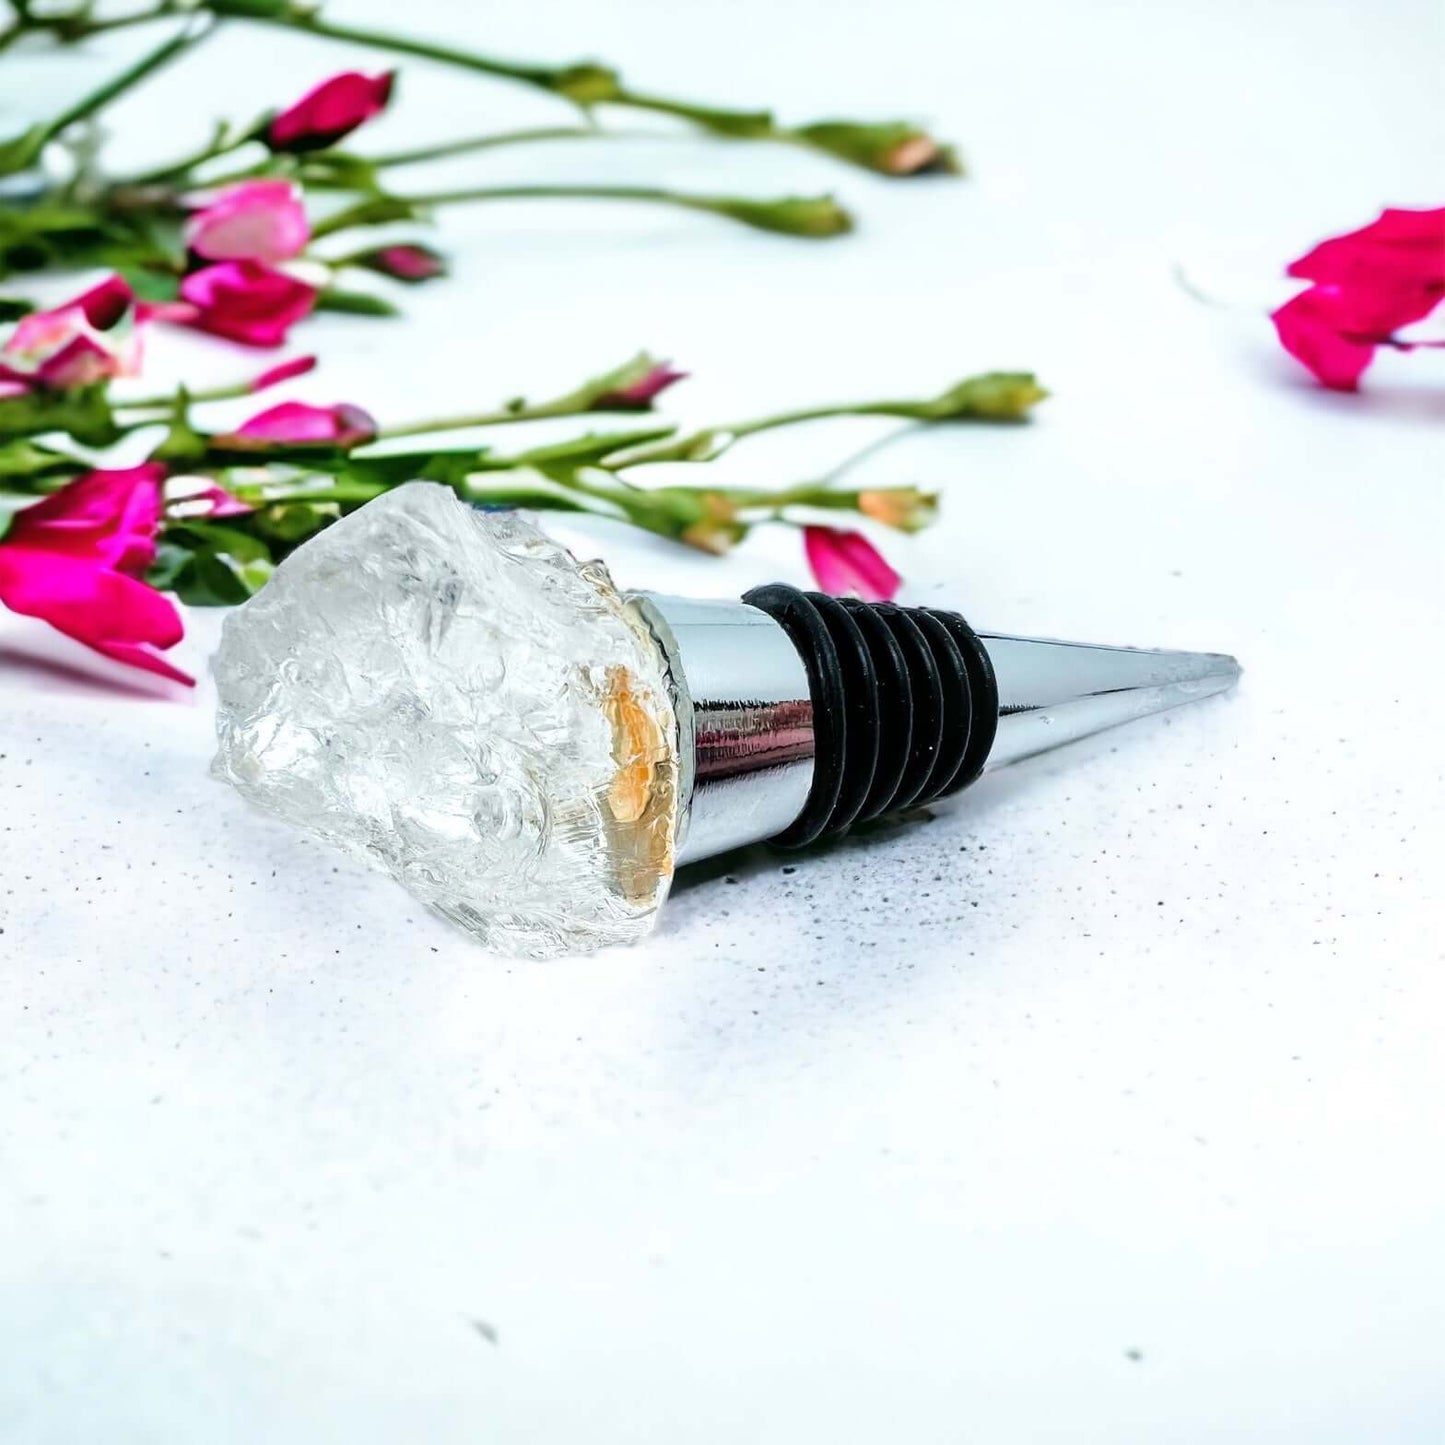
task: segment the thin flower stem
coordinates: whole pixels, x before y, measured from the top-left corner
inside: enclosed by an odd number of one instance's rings
[[[203,403],[237,399],[253,394],[256,388],[253,379],[207,390],[194,391],[189,390],[172,394],[131,400],[117,399],[115,409],[119,411],[146,410],[172,411],[180,404]]]
[[[586,62],[560,67],[521,64],[448,45],[382,31],[331,22],[319,15],[284,11],[274,14],[244,14],[240,17],[354,44],[401,53],[524,84],[558,95],[583,108],[602,103],[671,115],[715,133],[758,139],[792,139],[791,135],[776,126],[769,112],[743,111],[707,106],[629,91],[615,72],[603,64]]]
[[[126,69],[80,99],[46,125],[48,139],[57,136],[70,126],[96,114],[137,84],[173,61],[205,39],[215,27],[209,19],[196,26],[186,27]]]
[[[629,137],[627,132],[609,131],[594,126],[581,125],[532,128],[482,135],[362,158],[377,170],[421,163],[508,146],[560,140],[579,140]]]
[[[838,236],[852,227],[851,217],[830,197],[786,198],[768,200],[694,194],[652,187],[613,185],[549,184],[472,188],[399,196],[373,197],[346,208],[314,225],[312,235],[319,238],[354,226],[398,219],[398,208],[415,210],[461,204],[516,200],[605,200],[662,205],[723,217],[760,230],[810,238]]]
[[[524,403],[487,412],[449,417],[427,419],[384,429],[378,433],[378,441],[512,423],[556,418],[584,414],[591,409],[570,395],[553,401],[528,405]]]
[[[160,166],[127,178],[120,184],[126,187],[144,187],[186,177],[197,168],[215,159],[233,152],[245,144],[247,137],[243,136],[228,138],[228,131],[223,126],[205,147],[188,155],[179,161]]]
[[[873,416],[915,419],[917,414],[917,402],[880,400],[871,402],[828,405],[799,409],[727,425],[705,428],[690,435],[642,447],[607,461],[605,465],[622,469],[651,463],[715,459],[745,437],[810,421],[849,416]]]

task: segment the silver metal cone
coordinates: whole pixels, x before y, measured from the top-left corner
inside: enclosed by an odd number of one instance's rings
[[[991,770],[1109,728],[1225,691],[1236,682],[1242,669],[1234,657],[1221,654],[1142,650],[979,632],[994,667],[999,691],[999,722],[997,736],[986,765]]]

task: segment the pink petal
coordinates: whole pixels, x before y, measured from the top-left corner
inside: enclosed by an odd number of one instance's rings
[[[430,248],[414,243],[400,243],[374,249],[356,258],[356,264],[365,266],[374,271],[408,283],[417,283],[446,275],[446,263],[443,256]]]
[[[344,72],[325,80],[275,117],[265,132],[265,142],[272,150],[302,152],[330,146],[384,109],[390,98],[395,76],[394,72],[368,76],[359,72]]]
[[[318,358],[314,355],[304,355],[278,364],[264,371],[254,378],[250,384],[250,391],[255,393],[312,371],[318,363]]]
[[[118,661],[191,685],[194,680],[152,651],[174,645],[183,636],[183,625],[173,603],[142,582],[75,557],[10,547],[8,537],[0,549],[0,601],[17,613],[41,619],[72,639]]]
[[[135,301],[134,292],[121,276],[113,274],[68,304],[80,308],[91,325],[100,330],[110,330],[122,319]]]
[[[636,381],[604,395],[593,404],[593,410],[613,410],[648,409],[655,398],[677,382],[686,378],[688,373],[673,369],[670,364],[663,362],[654,366],[643,376]]]
[[[256,261],[270,266],[300,254],[310,237],[310,228],[296,188],[288,182],[277,180],[245,181],[222,191],[186,223],[185,242],[191,250],[208,259],[219,261]]]
[[[1340,331],[1336,311],[1327,293],[1331,288],[1316,286],[1298,295],[1272,313],[1272,319],[1283,347],[1307,368],[1327,388],[1342,391],[1357,391],[1361,376],[1373,359],[1377,343],[1352,338]]]
[[[193,325],[202,330],[256,347],[275,347],[284,343],[289,327],[308,315],[315,305],[317,290],[263,264],[247,261],[222,262],[191,273],[180,284],[181,298],[197,309]]]
[[[278,404],[254,416],[240,426],[232,437],[253,441],[291,443],[333,443],[348,447],[373,439],[377,430],[375,421],[361,408],[346,404],[321,408],[297,400]]]
[[[1288,267],[1288,275],[1330,284],[1351,285],[1377,278],[1393,278],[1396,284],[1424,285],[1445,282],[1445,208],[1425,210],[1386,209],[1376,220],[1355,231],[1323,241]]]
[[[161,487],[166,468],[157,463],[148,463],[129,469],[92,471],[17,513],[2,543],[6,548],[74,557],[96,565],[140,572],[153,561],[161,511]]]
[[[867,601],[887,601],[895,597],[902,579],[863,534],[856,531],[844,531],[826,526],[812,525],[804,528],[805,553],[814,577],[825,592],[836,595],[854,594]]]

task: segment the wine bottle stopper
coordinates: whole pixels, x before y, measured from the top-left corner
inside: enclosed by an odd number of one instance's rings
[[[540,957],[631,941],[650,931],[677,867],[753,843],[803,848],[877,818],[933,804],[963,791],[984,772],[1115,725],[1223,691],[1240,675],[1233,657],[1088,645],[976,631],[954,611],[844,600],[774,584],[727,602],[618,591],[600,563],[581,564],[519,513],[476,511],[439,484],[409,483],[376,499],[295,550],[257,596],[228,616],[213,667],[219,697],[217,774],[266,811],[384,867],[423,901],[497,950]]]

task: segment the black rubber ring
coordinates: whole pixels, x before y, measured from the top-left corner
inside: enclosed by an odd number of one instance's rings
[[[917,609],[909,615],[929,640],[937,662],[943,697],[943,725],[941,747],[920,801],[927,803],[943,795],[952,784],[965,763],[971,728],[972,704],[964,656],[950,629],[937,617],[925,609]]]
[[[804,662],[809,681],[814,737],[813,777],[808,797],[800,814],[788,828],[770,840],[775,846],[787,848],[802,847],[816,840],[827,828],[840,794],[846,743],[846,710],[842,671],[830,633],[817,608],[797,589],[778,583],[751,589],[741,600],[771,615],[792,640]]]
[[[972,704],[972,721],[967,747],[962,765],[940,797],[950,796],[971,785],[982,773],[995,741],[999,719],[998,686],[991,659],[981,640],[963,617],[949,611],[937,610],[930,613],[950,631],[962,652],[969,682]]]
[[[922,632],[905,611],[892,604],[875,604],[877,612],[891,629],[905,657],[912,700],[912,735],[908,762],[903,778],[889,811],[905,809],[913,805],[926,789],[942,740],[943,716],[942,688],[932,650]]]
[[[878,692],[878,746],[873,781],[856,821],[869,821],[884,814],[892,807],[909,762],[912,730],[912,700],[904,655],[891,629],[870,605],[857,599],[845,598],[841,602],[863,634],[873,662]]]
[[[844,754],[839,794],[825,826],[825,833],[842,832],[857,819],[871,788],[878,758],[879,742],[879,699],[875,667],[865,638],[855,620],[837,599],[822,593],[807,593],[807,597],[819,611],[831,635],[842,672],[845,705]]]

